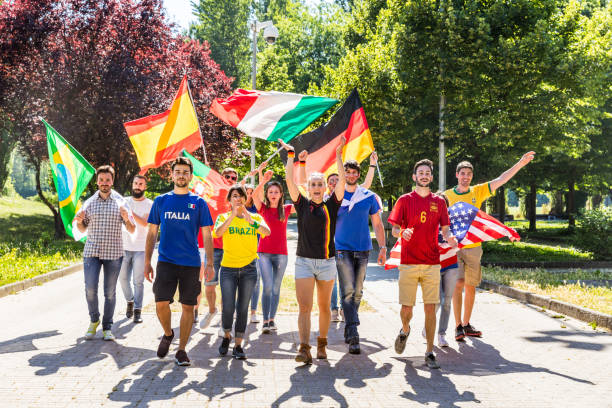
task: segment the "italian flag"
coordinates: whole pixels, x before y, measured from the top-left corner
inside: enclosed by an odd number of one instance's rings
[[[219,98],[215,99],[210,107],[210,111],[221,120],[243,132],[249,136],[270,141],[277,141],[279,138],[287,142],[299,134],[309,125],[339,101],[335,99],[297,94],[238,89],[232,95],[225,99]]]

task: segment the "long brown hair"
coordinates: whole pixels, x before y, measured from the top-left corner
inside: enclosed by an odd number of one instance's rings
[[[276,186],[280,191],[280,197],[278,205],[278,212],[280,221],[284,221],[285,219],[284,204],[283,200],[284,194],[284,190],[281,183],[274,180],[267,183],[265,187],[264,194],[264,204],[269,208],[271,208],[271,204],[269,200],[267,195],[268,191],[271,186]]]

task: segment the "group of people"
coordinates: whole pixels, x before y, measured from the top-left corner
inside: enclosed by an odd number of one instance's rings
[[[88,236],[83,253],[86,296],[91,322],[84,338],[93,339],[100,321],[97,294],[100,271],[103,266],[105,303],[102,324],[104,340],[115,340],[112,331],[116,281],[120,280],[127,303],[126,316],[142,323],[144,279],[152,281],[157,315],[163,331],[157,353],[161,359],[167,355],[175,335],[171,322],[171,305],[178,289],[178,300],[182,307],[178,348],[175,357],[177,365],[191,365],[185,349],[197,314],[203,282],[209,310],[201,321],[201,327],[207,327],[217,313],[215,288],[218,283],[221,289],[221,337],[218,352],[225,357],[233,338],[232,356],[237,359],[247,358],[243,345],[250,307],[256,310],[259,275],[262,283],[263,334],[276,330],[275,317],[279,302],[280,288],[288,260],[287,225],[291,212],[297,215],[298,238],[295,265],[296,298],[299,306],[298,325],[300,343],[294,360],[306,364],[313,363],[310,340],[312,306],[316,286],[319,317],[316,358],[327,359],[327,335],[332,317],[332,295],[337,277],[345,323],[344,336],[350,354],[360,354],[359,310],[372,242],[369,225],[371,221],[379,249],[377,263],[385,265],[387,252],[380,199],[369,189],[378,158],[374,155],[364,184],[359,185],[360,165],[354,160],[341,161],[346,140],[342,137],[336,149],[336,173],[326,176],[321,173],[304,174],[309,153],[302,151],[296,167],[294,147],[280,141],[287,152],[285,182],[292,204],[285,204],[283,184],[274,180],[272,171],[263,172],[267,163],[258,166],[259,184],[255,187],[239,183],[235,169],[225,169],[222,174],[228,183],[227,199],[231,211],[218,215],[214,221],[206,201],[188,190],[194,169],[189,159],[180,156],[172,164],[173,190],[156,198],[153,202],[145,197],[146,179],[137,175],[132,182],[132,196],[125,199],[113,190],[114,170],[109,166],[99,167],[96,172],[98,190],[75,216],[76,227]],[[425,361],[430,368],[439,368],[433,350],[436,325],[436,306],[442,301],[437,341],[441,347],[449,346],[445,337],[452,301],[457,324],[455,339],[461,342],[465,336],[482,336],[470,322],[477,287],[481,278],[480,265],[481,249],[477,244],[460,250],[457,263],[440,271],[439,229],[445,241],[454,246],[458,245],[449,228],[448,206],[462,200],[477,207],[533,159],[535,153],[529,152],[498,178],[472,187],[473,167],[468,161],[457,165],[458,186],[441,194],[433,194],[429,186],[433,179],[433,162],[421,159],[414,167],[412,177],[416,185],[413,191],[400,197],[389,215],[388,222],[393,226],[392,235],[402,240],[400,267],[398,280],[401,326],[394,348],[400,355],[406,346],[418,284],[422,287],[427,345]],[[158,258],[155,272],[151,260],[159,236]]]

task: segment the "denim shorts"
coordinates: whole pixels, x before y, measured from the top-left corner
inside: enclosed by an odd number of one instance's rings
[[[213,264],[214,274],[211,280],[205,281],[203,274],[204,272],[202,268],[201,275],[201,279],[204,283],[205,286],[215,286],[219,283],[219,278],[220,266],[223,255],[223,249],[214,248],[213,253]],[[206,264],[206,257],[204,248],[199,248],[201,264]]]
[[[295,264],[295,279],[312,278],[323,281],[335,280],[337,271],[335,258],[323,259],[316,259],[297,256]]]

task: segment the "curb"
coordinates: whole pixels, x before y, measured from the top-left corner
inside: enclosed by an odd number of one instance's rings
[[[28,279],[10,284],[0,287],[0,297],[4,297],[40,284],[74,273],[82,269],[84,263],[79,263],[74,265],[73,265]]]
[[[492,291],[517,300],[528,303],[560,313],[564,314],[588,323],[595,321],[598,327],[602,327],[612,331],[612,315],[602,313],[537,294],[514,288],[483,279],[479,287],[483,289]]]

